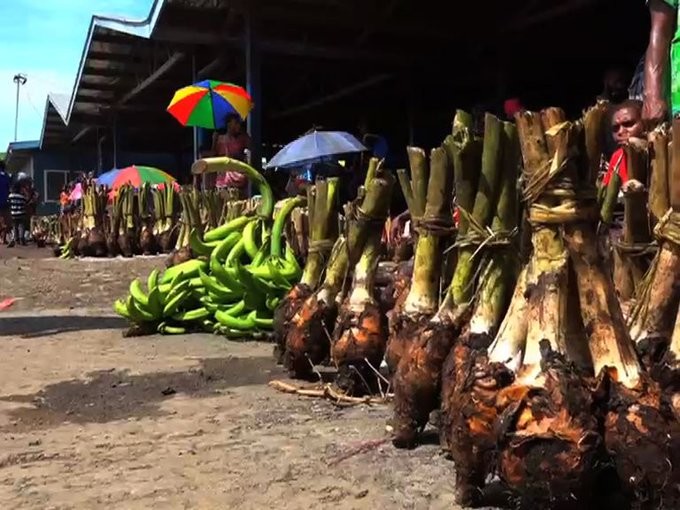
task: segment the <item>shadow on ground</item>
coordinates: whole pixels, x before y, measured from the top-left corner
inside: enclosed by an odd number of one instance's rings
[[[178,393],[199,398],[209,397],[227,388],[263,384],[282,375],[282,370],[276,366],[270,357],[248,358],[203,358],[199,367],[180,372],[165,372],[131,375],[126,371],[99,371],[88,374],[88,380],[70,380],[47,386],[35,394],[2,396],[0,401],[33,404],[7,412],[12,424],[0,428],[0,432],[22,432],[55,427],[65,422],[80,423],[103,423],[133,417],[160,416],[164,414],[158,404]]]
[[[38,316],[0,317],[0,336],[18,336],[24,338],[30,338],[74,331],[83,331],[99,329],[119,329],[128,327],[126,322],[123,318],[108,316],[97,317],[89,316]]]

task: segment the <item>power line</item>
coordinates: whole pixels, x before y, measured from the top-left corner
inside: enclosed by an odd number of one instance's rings
[[[28,90],[25,91],[26,97],[30,105],[37,115],[41,116],[43,114],[42,113],[35,105]]]

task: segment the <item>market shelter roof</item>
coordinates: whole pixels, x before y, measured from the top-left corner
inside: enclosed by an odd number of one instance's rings
[[[456,60],[464,61],[464,55],[479,55],[480,49],[505,45],[509,37],[574,10],[612,0],[556,0],[549,2],[517,0],[509,10],[507,1],[464,2],[440,2],[433,0],[387,0],[380,2],[352,0],[155,0],[147,18],[139,21],[93,16],[75,83],[66,108],[58,107],[49,98],[41,144],[91,143],[99,138],[97,131],[109,132],[113,124],[124,125],[126,142],[152,149],[174,148],[191,145],[191,131],[182,128],[164,111],[174,91],[196,79],[211,78],[245,82],[245,36],[249,26],[256,33],[262,56],[264,90],[262,103],[266,131],[273,125],[281,139],[291,135],[284,131],[291,120],[305,115],[340,98],[361,95],[380,89],[390,105],[404,94],[414,68],[436,70],[440,75],[455,70],[463,80],[468,77],[457,66]]]

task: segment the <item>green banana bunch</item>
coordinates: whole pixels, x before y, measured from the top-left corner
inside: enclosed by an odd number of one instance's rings
[[[176,266],[165,272],[162,279],[159,278],[159,271],[155,268],[150,274],[146,283],[146,293],[140,280],[136,279],[132,281],[129,287],[129,294],[125,300],[120,299],[115,301],[113,306],[116,313],[136,325],[152,329],[164,334],[181,334],[186,332],[190,329],[187,325],[200,322],[209,317],[210,312],[200,305],[196,300],[195,288],[197,284],[196,279],[191,277],[201,266],[192,261]],[[160,283],[170,278],[169,283]],[[187,272],[181,270],[182,265]],[[180,270],[174,269],[180,266]]]
[[[145,291],[140,281],[136,279],[130,285],[129,294],[125,300],[116,300],[114,310],[123,317],[146,330],[166,334],[179,334],[198,329],[240,339],[268,334],[273,328],[273,314],[278,304],[303,274],[291,248],[286,243],[284,248],[284,229],[286,220],[295,207],[305,205],[304,197],[285,200],[272,225],[271,219],[274,208],[273,197],[266,181],[253,169],[249,167],[243,171],[258,187],[263,199],[256,215],[238,217],[201,235],[196,229],[189,233],[189,245],[197,258],[169,268],[161,276],[156,269],[149,275]]]
[[[267,332],[273,330],[273,312],[280,301],[301,276],[302,271],[290,246],[283,252],[283,232],[286,220],[294,208],[304,204],[304,198],[293,198],[285,202],[276,218],[270,236],[263,225],[253,222],[247,223],[243,229],[242,238],[233,245],[223,264],[221,258],[227,250],[225,246],[216,249],[210,262],[211,273],[222,287],[221,292],[228,289],[231,294],[241,294],[242,300],[227,308],[221,307],[214,299],[206,305],[215,309],[216,330],[229,337],[243,336],[247,333]],[[257,236],[258,228],[262,229],[263,235]]]

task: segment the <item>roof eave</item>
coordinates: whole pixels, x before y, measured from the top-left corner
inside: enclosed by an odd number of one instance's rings
[[[39,148],[41,149],[43,148],[44,140],[49,113],[50,101],[49,94],[47,95],[45,109],[43,117],[43,120],[39,142]]]
[[[78,89],[94,34],[97,28],[104,28],[114,30],[123,33],[148,39],[152,34],[158,19],[166,3],[166,0],[154,0],[149,13],[145,19],[141,20],[128,20],[121,18],[93,15],[90,24],[86,41],[82,52],[76,77],[72,90],[65,121],[66,125],[69,125]]]

